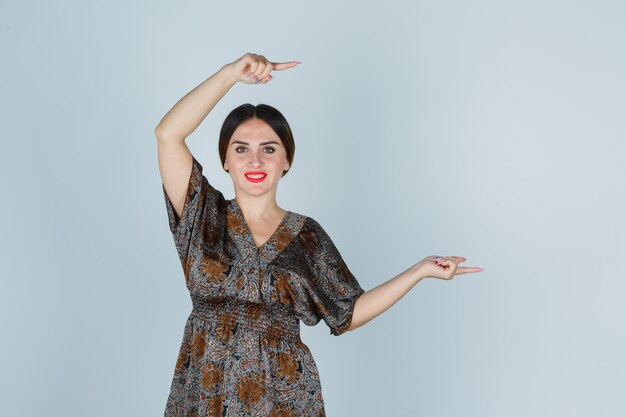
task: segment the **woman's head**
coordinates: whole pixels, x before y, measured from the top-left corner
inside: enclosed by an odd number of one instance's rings
[[[254,105],[247,103],[236,108],[229,113],[222,126],[219,139],[219,153],[223,168],[231,175],[236,186],[242,187],[246,190],[263,189],[273,188],[279,180],[290,168],[295,152],[295,144],[290,126],[282,114],[274,107],[264,104]],[[255,170],[267,175],[261,182],[253,182],[248,179],[245,174]]]

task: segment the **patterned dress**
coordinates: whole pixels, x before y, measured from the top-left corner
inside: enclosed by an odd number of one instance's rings
[[[355,302],[364,291],[346,265],[337,249],[320,224],[310,217],[288,211],[271,237],[260,247],[256,246],[239,206],[234,199],[225,201],[223,194],[212,186],[202,172],[202,165],[193,157],[193,165],[183,210],[179,219],[163,186],[170,228],[182,266],[193,307],[185,326],[164,415],[168,417],[212,416],[227,417],[280,417],[325,416],[320,377],[312,354],[300,338],[300,320],[311,327],[323,319],[334,336],[342,335],[350,325]]]

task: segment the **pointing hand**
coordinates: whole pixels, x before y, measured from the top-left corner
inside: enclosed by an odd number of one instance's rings
[[[442,257],[428,256],[417,264],[419,276],[425,277],[429,277],[447,280],[452,280],[454,276],[469,273],[482,272],[485,268],[478,267],[467,267],[459,266],[459,263],[464,262],[466,258],[459,256],[446,256]]]
[[[235,61],[226,65],[227,73],[237,82],[242,82],[248,84],[265,84],[274,78],[270,73],[272,71],[279,71],[292,68],[301,63],[300,61],[291,61],[282,63],[269,61],[262,55],[253,54],[248,52]]]

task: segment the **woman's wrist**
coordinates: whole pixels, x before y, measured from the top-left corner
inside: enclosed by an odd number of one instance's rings
[[[239,80],[234,77],[231,72],[231,65],[233,64],[225,64],[218,72],[226,83],[227,83],[229,87],[235,85]]]
[[[422,270],[421,265],[422,267],[422,260],[411,267],[409,268],[414,279],[416,284],[427,277],[423,274]]]

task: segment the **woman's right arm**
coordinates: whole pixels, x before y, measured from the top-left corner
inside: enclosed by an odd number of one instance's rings
[[[158,164],[163,187],[179,219],[182,214],[192,169],[192,155],[186,144],[185,139],[195,130],[217,103],[236,82],[227,71],[229,67],[225,66],[188,93],[176,103],[162,119],[155,130],[157,141]]]
[[[218,102],[234,84],[240,81],[249,84],[267,84],[273,77],[269,74],[273,71],[280,71],[291,68],[302,62],[292,61],[281,63],[268,61],[263,55],[246,53],[235,61],[225,65],[217,72],[192,90],[176,103],[172,109],[164,116],[156,128],[155,133],[158,139],[167,140],[182,141],[194,131]]]
[[[177,102],[163,117],[155,129],[155,134],[157,138],[158,158],[159,168],[163,186],[178,216],[181,215],[191,175],[193,156],[186,145],[185,140],[200,124],[217,103],[229,90],[233,85],[240,81],[247,84],[265,84],[273,78],[269,73],[274,70],[284,70],[293,67],[301,62],[293,61],[282,63],[270,62],[262,55],[246,53],[235,61],[225,65],[218,71],[188,93]]]
[[[155,130],[156,138],[161,141],[176,141],[181,142],[195,130],[217,103],[230,89],[238,80],[233,77],[230,73],[229,68],[231,64],[227,64],[218,71],[188,93],[175,104],[165,115],[161,120]]]

